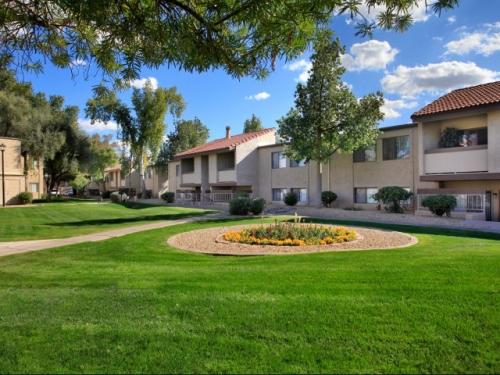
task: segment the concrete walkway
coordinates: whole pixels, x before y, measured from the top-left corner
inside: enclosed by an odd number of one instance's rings
[[[66,238],[58,239],[31,240],[25,241],[0,242],[0,257],[3,256],[41,250],[86,242],[96,242],[149,230],[162,228],[175,225],[183,224],[191,222],[222,218],[223,215],[216,213],[202,216],[198,216],[180,220],[158,221],[153,223],[121,228],[95,233]]]

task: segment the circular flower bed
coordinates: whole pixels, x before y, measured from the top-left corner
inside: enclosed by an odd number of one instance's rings
[[[284,222],[250,228],[246,228],[238,231],[229,231],[222,236],[224,240],[231,242],[254,245],[289,246],[326,245],[348,242],[356,240],[356,231],[343,227],[336,227],[320,225],[304,225],[296,223],[288,223]]]

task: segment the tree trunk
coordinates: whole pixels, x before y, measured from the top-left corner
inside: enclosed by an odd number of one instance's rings
[[[313,190],[313,198],[311,201],[312,205],[318,207],[322,207],[321,195],[322,191],[322,166],[320,162],[316,162],[316,176],[315,183],[312,190]]]

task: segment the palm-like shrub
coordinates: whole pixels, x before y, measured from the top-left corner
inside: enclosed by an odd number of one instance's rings
[[[433,195],[427,197],[423,199],[422,204],[423,207],[427,207],[434,214],[438,216],[442,216],[445,214],[449,217],[451,212],[457,205],[457,201],[454,196],[446,195]]]
[[[337,199],[337,195],[334,192],[330,191],[323,191],[321,194],[321,198],[322,202],[325,207],[331,207],[331,204]]]
[[[373,199],[383,203],[387,211],[395,213],[403,213],[404,211],[401,202],[405,201],[412,197],[413,194],[402,188],[397,186],[387,186],[379,189],[377,193],[373,195]]]

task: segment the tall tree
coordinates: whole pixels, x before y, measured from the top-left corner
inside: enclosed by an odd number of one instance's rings
[[[325,31],[315,44],[314,51],[311,57],[312,67],[306,85],[298,83],[295,94],[295,106],[282,118],[278,121],[279,127],[278,133],[287,144],[286,153],[290,158],[297,160],[316,161],[318,166],[317,177],[317,192],[312,196],[321,197],[321,163],[327,162],[333,154],[339,151],[348,152],[371,145],[378,136],[378,122],[384,118],[380,108],[384,102],[381,93],[370,94],[358,100],[340,78],[345,71],[341,61],[341,55],[343,51],[338,40],[332,40],[331,33]]]
[[[50,131],[62,133],[64,137],[64,141],[61,147],[55,152],[53,157],[45,159],[44,169],[47,189],[50,197],[50,191],[57,189],[62,181],[71,181],[76,177],[81,169],[87,169],[91,158],[90,147],[90,142],[88,138],[78,126],[78,107],[72,106],[65,106],[62,97],[51,97],[50,102],[53,118],[50,123]]]
[[[209,129],[196,117],[192,120],[180,120],[176,122],[174,131],[170,132],[166,140],[163,144],[160,153],[156,162],[156,166],[166,166],[168,162],[174,158],[175,154],[206,143],[209,136]]]
[[[244,125],[244,133],[248,133],[258,131],[263,129],[262,123],[260,119],[254,114],[251,115],[253,116],[249,119],[245,120]]]
[[[183,112],[185,105],[182,97],[174,87],[168,89],[162,88],[154,89],[148,81],[143,89],[134,89],[131,97],[132,109],[118,99],[115,92],[99,87],[95,92],[95,96],[87,102],[86,113],[92,122],[98,121],[107,121],[114,119],[120,127],[120,137],[130,148],[130,155],[139,173],[141,181],[140,189],[144,191],[144,165],[150,160],[156,160],[166,129],[165,123],[167,112],[177,118]]]
[[[97,134],[90,138],[90,149],[91,159],[89,163],[88,171],[93,180],[99,183],[104,183],[106,169],[112,166],[118,162],[118,156],[113,146],[110,142],[110,138],[107,136],[101,137]]]
[[[177,0],[105,1],[31,0],[3,0],[0,4],[0,52],[14,57],[16,65],[29,69],[41,70],[41,61],[46,58],[59,67],[88,66],[92,61],[106,73],[128,79],[137,78],[142,67],[156,68],[163,64],[170,64],[189,71],[204,71],[215,68],[221,68],[231,75],[237,77],[248,75],[262,77],[272,68],[276,58],[291,59],[300,55],[312,40],[316,27],[327,25],[332,15],[347,14],[359,23],[359,33],[364,35],[372,33],[374,28],[404,30],[412,23],[411,8],[422,5],[421,0],[304,0],[300,1],[280,0],[267,1],[257,0],[217,0],[195,1]],[[458,0],[429,0],[430,11],[440,14],[443,9],[456,7]],[[375,22],[367,21],[359,12],[364,7],[375,8],[382,10]]]

